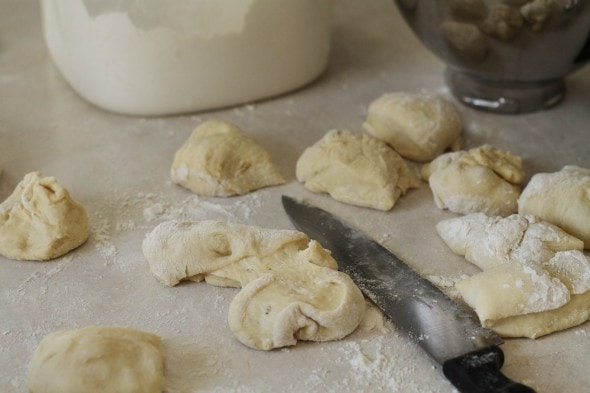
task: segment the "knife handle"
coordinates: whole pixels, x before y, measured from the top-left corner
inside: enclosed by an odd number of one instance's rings
[[[492,346],[469,353],[446,361],[443,365],[443,373],[452,384],[462,393],[536,393],[533,389],[525,385],[513,381],[504,375],[500,370],[504,361],[504,355],[501,349],[496,346]]]

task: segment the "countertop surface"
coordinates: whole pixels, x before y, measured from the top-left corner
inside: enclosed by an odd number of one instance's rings
[[[95,325],[129,326],[161,335],[166,347],[166,392],[236,391],[241,392],[353,392],[366,391],[411,392],[450,392],[454,390],[428,356],[372,308],[357,331],[337,342],[299,344],[286,349],[267,352],[248,349],[233,337],[226,322],[229,305],[237,289],[213,287],[204,283],[186,283],[173,288],[164,287],[152,277],[141,251],[142,238],[159,223],[171,219],[219,219],[271,228],[293,228],[281,207],[280,196],[284,194],[304,199],[332,211],[385,245],[422,274],[444,283],[478,270],[450,251],[436,235],[434,224],[454,214],[436,208],[426,182],[400,199],[392,211],[384,212],[349,206],[306,190],[295,178],[295,164],[302,151],[332,129],[361,130],[369,103],[384,92],[426,89],[449,95],[443,79],[444,65],[422,47],[401,18],[391,0],[335,1],[331,59],[327,70],[310,86],[275,98],[233,108],[178,116],[144,118],[123,116],[102,111],[81,99],[55,70],[44,44],[37,1],[31,0],[0,0],[0,53],[0,166],[4,169],[0,179],[0,200],[5,200],[26,173],[37,170],[57,178],[89,212],[91,237],[84,245],[61,258],[46,262],[19,262],[0,257],[0,392],[25,392],[28,364],[39,341],[52,331]],[[590,168],[590,67],[567,77],[568,95],[559,106],[544,112],[515,116],[501,116],[460,107],[465,125],[465,146],[469,148],[488,143],[522,156],[528,180],[534,173],[556,171],[569,164]],[[222,119],[239,125],[269,151],[287,183],[239,197],[225,198],[198,197],[170,182],[169,173],[174,153],[197,125],[208,119]],[[586,324],[536,340],[510,339],[502,346],[506,356],[504,373],[545,393],[589,391],[590,324]]]

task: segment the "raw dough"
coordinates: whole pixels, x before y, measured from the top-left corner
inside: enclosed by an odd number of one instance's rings
[[[485,271],[456,283],[456,288],[466,302],[475,310],[483,325],[506,337],[529,337],[534,338],[583,323],[589,318],[590,306],[579,299],[588,299],[590,288],[590,259],[582,253],[583,243],[556,226],[540,220],[536,217],[515,214],[508,217],[489,217],[481,213],[440,221],[435,229],[450,248]]]
[[[454,16],[461,19],[477,20],[482,19],[486,16],[488,12],[487,7],[483,0],[448,0],[449,5]]]
[[[12,259],[21,260],[46,260],[56,258],[79,246],[87,240],[89,233],[87,213],[83,206],[70,197],[69,192],[53,177],[44,177],[38,172],[31,172],[19,183],[13,193],[5,201],[0,204],[0,254]]]
[[[186,142],[176,153],[171,170],[171,177],[173,181],[199,195],[212,196],[226,196],[241,195],[260,188],[281,184],[286,182],[276,168],[268,152],[236,126],[226,122],[214,120],[210,120],[197,127]]]
[[[455,285],[465,301],[475,310],[484,327],[489,326],[491,321],[513,316],[533,313],[556,309],[566,304],[570,299],[570,294],[567,288],[559,279],[551,277],[546,271],[539,266],[517,263],[508,263],[490,269],[458,282]]]
[[[458,140],[463,128],[462,121],[456,106],[449,101],[429,92],[424,91],[417,93],[397,92],[384,95],[372,102],[368,110],[367,118],[363,126],[368,133],[392,146],[402,157],[421,162],[431,160],[440,154]]]
[[[40,344],[34,354],[30,365],[28,387],[30,393],[140,393],[161,393],[164,388],[164,368],[161,339],[155,335],[127,328],[107,327],[86,327],[81,329],[55,332],[45,337]]]
[[[520,12],[526,22],[531,25],[531,29],[536,32],[540,31],[548,20],[559,11],[558,5],[552,0],[535,0],[523,5],[520,9]]]
[[[483,34],[477,26],[469,23],[450,21],[446,21],[440,26],[444,37],[450,46],[452,48],[460,55],[466,59],[476,61],[481,61],[485,59],[489,50],[489,45],[487,37]]]
[[[557,226],[542,221],[535,216],[514,214],[505,218],[497,216],[488,216],[482,213],[475,213],[465,216],[443,220],[436,225],[436,230],[445,243],[457,254],[462,255],[470,262],[485,270],[507,263],[521,263],[536,262],[540,264],[549,261],[558,251],[575,250],[582,250],[583,246],[582,241],[568,234]]]
[[[482,31],[502,41],[510,41],[518,35],[523,25],[523,18],[519,10],[519,9],[503,4],[492,6],[487,17],[483,22],[481,26]]]
[[[489,145],[484,145],[467,151],[462,151],[443,154],[430,163],[423,166],[422,171],[422,178],[428,181],[432,191],[435,203],[441,209],[448,209],[453,212],[465,214],[481,212],[491,215],[498,215],[505,216],[517,212],[517,201],[520,194],[520,188],[516,185],[521,183],[524,177],[521,158],[510,153],[501,151]]]
[[[327,192],[335,199],[342,202],[386,211],[391,209],[401,195],[405,194],[408,189],[418,187],[419,183],[408,167],[404,160],[392,149],[383,142],[366,134],[348,131],[332,130],[325,135],[321,140],[305,150],[299,159],[296,166],[296,178],[313,192]]]
[[[573,166],[565,166],[561,171],[553,173],[543,173],[535,174],[523,191],[518,201],[519,212],[523,214],[533,214],[562,228],[566,231],[582,240],[586,249],[590,249],[590,169]]]
[[[294,231],[265,229],[218,221],[202,221],[198,222],[166,222],[159,225],[143,241],[143,252],[155,277],[166,285],[175,285],[181,280],[187,279],[195,281],[205,280],[209,284],[242,288],[230,305],[228,320],[230,328],[238,340],[252,348],[267,350],[296,344],[297,340],[323,341],[340,339],[354,331],[362,319],[365,308],[364,297],[358,288],[347,275],[336,270],[337,264],[327,251],[314,241],[309,241],[305,234]]]

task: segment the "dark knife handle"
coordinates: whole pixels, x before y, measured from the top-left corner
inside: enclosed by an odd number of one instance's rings
[[[504,361],[504,355],[501,349],[495,345],[490,347],[479,350],[448,360],[443,365],[443,373],[452,384],[462,393],[536,393],[533,389],[525,385],[515,382],[503,375],[500,370]]]

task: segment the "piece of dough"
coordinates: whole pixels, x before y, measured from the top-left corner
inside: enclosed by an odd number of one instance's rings
[[[590,169],[573,166],[566,166],[556,173],[543,173],[535,174],[523,191],[518,201],[519,212],[523,214],[533,214],[562,228],[566,231],[582,240],[586,249],[590,249]]]
[[[462,255],[470,262],[485,270],[507,263],[535,263],[542,264],[553,258],[556,252],[570,250],[582,250],[583,242],[567,233],[555,225],[542,221],[535,216],[514,214],[505,218],[497,216],[488,216],[482,213],[475,213],[464,216],[440,221],[436,226],[436,230],[445,243],[457,254]]]
[[[559,11],[559,7],[554,0],[535,0],[525,4],[520,8],[520,12],[526,22],[531,25],[531,29],[536,32],[540,31],[548,20]]]
[[[482,19],[487,16],[488,10],[486,5],[483,0],[448,0],[449,5],[454,16],[461,19],[476,20]]]
[[[570,299],[570,293],[567,288],[559,279],[552,277],[543,269],[539,266],[519,263],[509,263],[492,268],[463,280],[456,282],[456,287],[467,304],[475,310],[484,327],[489,326],[491,321],[518,315],[522,315],[556,309],[566,304]]]
[[[68,191],[53,177],[44,177],[38,172],[31,172],[19,183],[14,191],[5,201],[0,204],[0,254],[12,259],[21,260],[46,260],[56,258],[65,254],[85,242],[89,235],[88,217],[85,208],[71,197]]]
[[[466,59],[476,61],[481,61],[485,59],[489,51],[489,45],[487,37],[484,35],[476,25],[469,23],[450,21],[446,21],[440,26],[445,39],[452,48],[460,55]]]
[[[209,284],[243,288],[231,303],[228,318],[230,329],[239,341],[250,347],[265,350],[293,345],[299,340],[322,341],[340,339],[354,331],[362,319],[365,308],[364,297],[358,288],[347,275],[336,270],[337,265],[329,252],[300,232],[285,230],[272,230],[218,221],[180,222],[160,223],[143,241],[143,252],[155,277],[166,285],[175,285],[181,280],[187,279],[197,281],[204,280]]]
[[[190,137],[176,153],[171,170],[171,177],[174,182],[190,190],[195,194],[207,196],[226,196],[241,195],[260,188],[281,184],[286,182],[276,168],[268,152],[236,126],[227,122],[211,120],[202,124],[194,130]]]
[[[580,250],[560,251],[546,263],[535,265],[516,263],[505,264],[482,272],[456,284],[457,288],[467,303],[475,309],[484,327],[488,327],[504,337],[524,337],[535,338],[584,323],[590,318],[590,258],[585,256]]]
[[[460,115],[455,105],[449,101],[437,95],[425,91],[417,93],[397,92],[384,95],[372,102],[369,107],[367,118],[363,126],[368,133],[392,146],[402,157],[421,162],[432,160],[459,139],[463,126]]]
[[[524,177],[521,158],[508,152],[503,152],[487,144],[474,149],[443,154],[422,168],[422,178],[428,181],[437,207],[457,213],[465,214],[481,212],[491,215],[498,215],[505,216],[517,212],[517,201],[520,194],[520,188],[516,185],[521,183]]]
[[[404,160],[392,149],[383,142],[366,134],[348,131],[332,130],[325,135],[321,140],[305,150],[299,159],[296,166],[296,178],[312,191],[321,193],[325,192],[330,194],[334,199],[345,203],[387,211],[391,209],[401,195],[405,194],[408,189],[418,187],[419,183],[408,167]]]
[[[506,337],[537,337],[574,326],[587,321],[590,306],[579,299],[587,299],[590,288],[590,259],[582,253],[583,242],[554,225],[543,221],[534,216],[515,214],[505,218],[485,216],[482,212],[439,222],[436,227],[438,233],[448,246],[455,252],[481,268],[483,272],[456,283],[456,288],[466,302],[475,310],[483,325]]]
[[[505,4],[500,4],[492,7],[489,12],[487,17],[481,25],[482,31],[502,41],[509,41],[515,38],[520,32],[524,23],[523,18],[518,9]]]
[[[45,337],[37,348],[30,363],[28,384],[29,392],[34,393],[161,393],[164,388],[164,365],[161,340],[158,336],[128,328],[106,327],[87,327],[79,329],[55,332]]]

